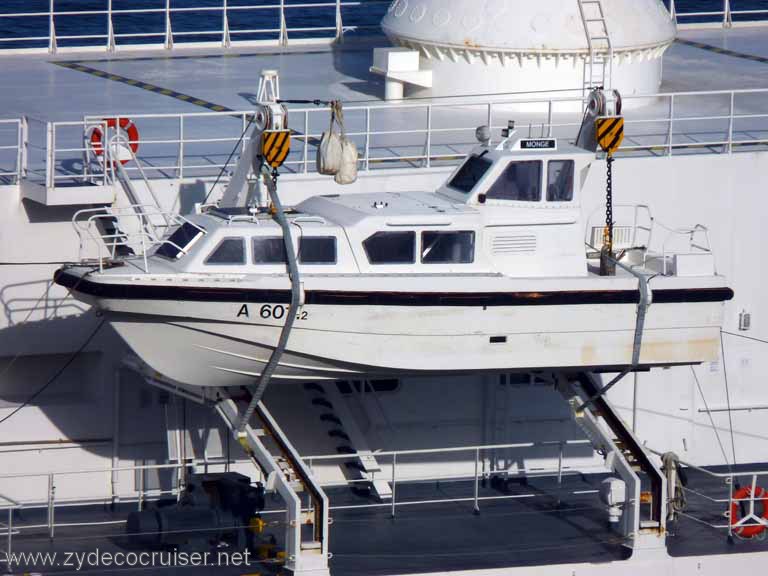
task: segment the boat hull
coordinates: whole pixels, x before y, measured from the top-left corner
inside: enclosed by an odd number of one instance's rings
[[[277,343],[288,314],[295,314],[296,320],[273,380],[287,382],[492,372],[552,370],[620,370],[632,364],[639,298],[635,279],[576,278],[551,282],[488,277],[462,279],[454,292],[416,291],[417,282],[434,284],[434,279],[394,279],[384,287],[382,279],[354,279],[358,291],[328,289],[334,279],[307,279],[303,305],[293,312],[289,308],[290,295],[285,278],[267,278],[252,282],[226,280],[216,284],[202,283],[200,278],[158,278],[156,284],[147,284],[146,276],[120,276],[92,278],[69,272],[57,275],[57,282],[71,288],[77,297],[101,308],[124,340],[143,361],[165,377],[190,386],[248,386],[259,378]],[[639,367],[693,364],[718,360],[724,302],[734,296],[732,291],[715,280],[688,280],[657,278],[653,304],[648,308],[645,320]]]
[[[520,371],[554,369],[618,369],[631,363],[634,338],[635,305],[542,307],[523,310],[507,307],[488,309],[360,307],[303,307],[296,322],[274,378],[285,382],[368,378],[401,375],[430,375],[490,371]],[[197,317],[110,312],[112,325],[139,357],[164,376],[191,386],[247,386],[259,377],[280,335],[280,323],[226,320],[243,313],[243,306],[223,303],[196,304]],[[639,362],[643,366],[691,364],[717,360],[719,348],[718,304],[700,303],[686,306],[684,318],[671,319],[680,314],[675,305],[658,305],[649,313]]]

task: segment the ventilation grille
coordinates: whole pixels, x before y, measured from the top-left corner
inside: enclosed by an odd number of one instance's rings
[[[535,235],[506,235],[502,236],[496,236],[493,240],[493,254],[513,254],[532,253],[536,252],[537,246],[537,239]]]
[[[613,243],[614,249],[619,250],[633,248],[633,227],[629,226],[614,226],[613,235]],[[599,251],[603,245],[604,227],[600,226],[592,227],[591,242],[589,243]]]

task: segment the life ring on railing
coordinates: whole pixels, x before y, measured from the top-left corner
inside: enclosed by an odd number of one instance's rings
[[[104,123],[108,128],[116,131],[115,137],[118,138],[118,144],[123,147],[128,146],[134,155],[138,152],[139,146],[139,131],[135,124],[128,118],[119,118],[119,126],[117,118],[105,118]],[[90,142],[91,148],[96,156],[104,156],[104,134],[101,127],[97,126],[90,132]],[[128,163],[131,158],[126,158],[118,151],[119,159],[120,163],[124,165]]]
[[[766,525],[744,526],[737,525],[744,519],[740,516],[742,500],[753,500],[761,503],[763,508],[762,515],[759,515],[756,510],[755,515],[759,516],[764,521],[768,524],[768,492],[760,486],[755,487],[754,498],[752,494],[752,486],[746,486],[741,488],[734,493],[730,511],[730,523],[734,534],[743,538],[753,538],[761,534],[766,531]]]

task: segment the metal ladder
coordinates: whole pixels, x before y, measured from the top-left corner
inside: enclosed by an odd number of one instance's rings
[[[584,63],[583,84],[583,95],[586,98],[593,88],[602,87],[607,91],[611,90],[613,61],[613,47],[603,7],[601,0],[577,0],[581,17],[584,27],[589,53]]]

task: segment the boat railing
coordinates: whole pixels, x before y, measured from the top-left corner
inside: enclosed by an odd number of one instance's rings
[[[768,511],[765,507],[768,503],[768,492],[763,491],[768,485],[768,470],[751,470],[747,467],[726,472],[717,472],[682,461],[678,461],[684,470],[688,469],[716,481],[715,486],[696,489],[690,488],[684,485],[683,488],[688,504],[686,509],[678,510],[678,514],[713,529],[727,531],[730,538],[740,538],[745,529],[755,529],[756,533],[763,527],[762,538],[768,531]],[[703,503],[719,505],[723,511],[721,515],[712,514],[710,507],[703,513],[696,512],[695,500]],[[732,515],[734,511],[740,513],[740,518],[734,519]],[[650,450],[657,455],[663,456],[662,452]],[[763,509],[762,514],[758,512],[759,507]]]
[[[131,177],[145,176],[151,180],[206,180],[226,178],[243,146],[243,135],[253,114],[252,109],[178,114],[125,114],[111,116],[118,119],[129,118],[139,129],[139,139],[130,141],[122,131],[107,126],[103,116],[88,116],[78,122],[48,122],[43,129],[34,129],[30,120],[31,139],[19,147],[44,151],[34,156],[42,165],[29,160],[29,179],[44,177],[47,187],[110,185],[115,182],[114,165],[95,152],[90,136],[96,128],[103,131],[105,142],[119,140],[122,147],[138,146],[135,157],[126,150],[117,156]],[[498,142],[510,119],[517,119],[520,134],[572,140],[581,125],[581,96],[546,99],[521,97],[492,101],[465,99],[412,103],[345,106],[346,133],[360,148],[359,170],[366,172],[397,168],[447,168],[461,162],[476,145],[475,130],[480,123],[491,127],[491,142]],[[625,96],[625,140],[617,156],[621,158],[702,154],[728,154],[768,150],[768,89],[665,93]],[[294,146],[284,166],[285,173],[297,175],[315,174],[315,154],[323,131],[327,128],[328,108],[290,108],[289,118]]]
[[[614,204],[613,209],[613,246],[615,251],[627,253],[629,264],[658,268],[658,272],[665,276],[673,274],[672,263],[675,257],[699,254],[713,255],[708,228],[700,224],[687,228],[672,228],[657,220],[652,214],[649,206],[644,204]],[[602,204],[593,210],[587,221],[585,245],[596,255],[601,249],[604,243],[606,206]]]
[[[42,52],[56,53],[69,50],[86,50],[106,52],[159,48],[169,50],[184,48],[217,47],[224,48],[269,45],[287,46],[291,43],[340,41],[345,34],[380,32],[380,26],[363,23],[380,20],[370,15],[372,9],[383,15],[390,0],[304,0],[300,3],[281,0],[267,4],[261,2],[235,3],[230,0],[213,0],[202,6],[174,6],[170,0],[155,0],[138,7],[114,7],[112,0],[104,0],[98,7],[76,11],[57,0],[48,0],[48,10],[0,13],[1,30],[12,30],[8,22],[21,21],[20,31],[34,30],[32,35],[17,35],[7,32],[0,35],[0,50],[14,50],[37,53]],[[136,21],[143,18],[143,25],[137,29]]]
[[[712,255],[714,267],[714,257],[712,251],[710,239],[709,230],[706,226],[698,224],[690,228],[670,228],[661,223],[655,222],[657,228],[664,233],[664,238],[662,244],[662,274],[667,275],[670,273],[670,268],[673,257],[683,255],[690,255],[703,254]]]
[[[370,477],[357,480],[336,480],[333,474],[318,479],[322,488],[369,483],[377,478],[392,483],[392,502],[331,505],[330,510],[377,508],[391,509],[393,515],[399,509],[417,505],[442,505],[456,503],[470,503],[474,510],[479,510],[482,503],[504,500],[562,497],[572,494],[581,496],[598,494],[598,490],[570,487],[564,482],[567,477],[590,471],[598,473],[606,471],[602,461],[594,460],[589,440],[557,440],[509,444],[478,445],[415,450],[377,451],[373,453],[380,465],[380,472],[370,472]],[[118,502],[132,505],[142,511],[148,503],[164,498],[177,496],[183,488],[185,474],[192,469],[202,473],[233,470],[239,462],[224,458],[178,460],[165,464],[143,464],[30,473],[0,473],[0,485],[27,493],[39,492],[42,496],[25,498],[18,504],[28,510],[45,510],[44,524],[31,522],[16,526],[19,532],[46,530],[50,538],[54,539],[58,527],[80,528],[124,524],[125,519],[57,520],[57,514],[66,508],[103,505]],[[552,493],[535,490],[485,495],[480,491],[482,483],[490,478],[511,479],[523,477],[542,476],[556,478],[556,491]],[[397,490],[398,485],[436,481],[456,483],[459,488],[443,498],[426,499],[403,496]],[[316,476],[324,466],[339,466],[350,459],[371,457],[371,451],[361,453],[302,456],[303,460]],[[525,452],[546,450],[553,465],[544,465],[539,457],[533,458],[536,468],[515,470],[499,464],[506,458],[525,461]],[[103,489],[86,498],[71,493],[78,493],[88,477],[107,480],[98,482]],[[434,473],[424,474],[423,461],[432,461]],[[268,509],[262,515],[283,515],[286,510]],[[447,472],[438,466],[441,461],[449,463],[451,471]],[[588,463],[583,457],[585,449],[591,454]],[[267,481],[257,476],[253,481]]]
[[[186,223],[199,228],[196,224],[176,213],[165,212],[153,205],[142,204],[123,207],[83,209],[75,213],[71,221],[79,239],[79,260],[83,262],[96,260],[100,271],[107,265],[116,261],[130,260],[139,263],[145,273],[150,273],[149,256],[151,251],[164,244],[171,245],[180,252],[184,252],[184,248],[175,244],[166,238],[169,229]]]

